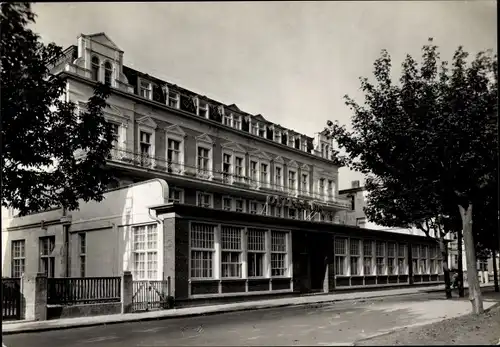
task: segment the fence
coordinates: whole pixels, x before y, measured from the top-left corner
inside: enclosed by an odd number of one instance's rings
[[[88,304],[120,302],[121,298],[121,277],[88,277],[84,278],[48,278],[47,283],[47,304],[52,305],[65,305]]]
[[[21,313],[21,278],[2,278],[2,320],[15,319],[20,319]]]
[[[153,309],[166,309],[171,307],[170,294],[169,278],[166,280],[151,281],[145,280],[141,280],[133,281],[132,311],[136,312],[139,311],[147,311]]]

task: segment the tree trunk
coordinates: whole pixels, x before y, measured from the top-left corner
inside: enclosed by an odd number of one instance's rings
[[[495,292],[499,292],[500,290],[499,286],[498,271],[496,260],[496,251],[494,250],[492,250],[493,271],[494,273],[494,282]]]
[[[459,283],[458,285],[459,297],[463,297],[465,296],[463,278],[464,280],[463,271],[463,251],[462,243],[463,245],[462,239],[463,235],[462,234],[462,230],[457,230],[457,240],[458,262],[458,279]]]
[[[447,299],[451,299],[452,297],[451,283],[449,267],[448,266],[448,255],[446,250],[446,246],[444,240],[444,236],[440,235],[438,243],[439,242],[440,251],[442,258],[442,263],[444,276],[445,284],[445,294]]]
[[[478,277],[476,256],[475,251],[474,238],[472,232],[472,204],[469,205],[466,211],[461,205],[458,206],[461,215],[463,226],[463,234],[466,256],[466,260],[469,294],[469,299],[471,302],[474,314],[480,314],[484,312],[482,296]]]

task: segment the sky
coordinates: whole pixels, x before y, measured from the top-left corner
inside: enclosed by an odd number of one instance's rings
[[[378,58],[382,49],[387,49],[391,55],[396,79],[398,68],[407,53],[420,60],[421,48],[432,36],[443,58],[450,61],[456,48],[461,45],[472,54],[488,49],[497,50],[497,13],[495,1],[475,0],[471,1],[400,1],[264,2],[160,2],[151,3],[113,2],[36,3],[32,7],[38,17],[32,29],[40,35],[45,43],[54,42],[63,47],[76,44],[77,35],[104,32],[124,51],[124,64],[226,104],[235,103],[241,109],[251,114],[261,114],[270,121],[311,136],[324,129],[328,120],[337,120],[349,128],[352,112],[345,104],[343,96],[348,95],[362,102],[359,77],[372,77],[373,61]],[[342,167],[339,173],[339,189],[349,188],[353,180],[363,180],[363,175]]]

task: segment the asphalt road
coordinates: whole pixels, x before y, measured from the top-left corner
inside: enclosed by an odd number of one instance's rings
[[[3,336],[3,343],[8,347],[48,347],[99,346],[114,347],[143,346],[173,346],[228,345],[239,346],[274,345],[339,345],[351,343],[359,339],[396,327],[425,322],[442,315],[444,311],[464,304],[471,305],[466,302],[451,302],[442,299],[443,293],[431,293],[369,300],[339,302],[331,304],[280,308],[238,312],[194,317],[118,324],[102,326],[11,335]]]

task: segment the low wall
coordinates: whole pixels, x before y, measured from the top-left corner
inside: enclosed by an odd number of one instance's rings
[[[119,301],[118,303],[107,303],[91,304],[79,305],[63,306],[55,305],[47,306],[47,319],[72,318],[90,316],[107,315],[116,314],[120,314],[122,305]]]

